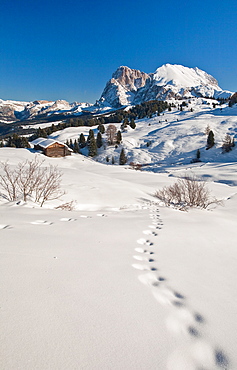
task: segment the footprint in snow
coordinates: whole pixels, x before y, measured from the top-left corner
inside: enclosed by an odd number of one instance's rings
[[[31,224],[38,225],[52,225],[52,222],[50,222],[43,220],[38,220],[31,222]]]
[[[154,244],[148,240],[144,239],[145,238],[141,238],[137,240],[137,242],[138,244],[151,246]]]
[[[133,258],[140,261],[154,262],[154,259],[150,258],[144,258],[143,256],[139,255],[134,255]]]
[[[145,285],[152,286],[153,286],[158,283],[156,276],[152,273],[149,273],[145,274],[138,276],[139,281]]]
[[[10,225],[8,225],[0,224],[0,229],[3,229],[10,228]]]
[[[152,235],[152,231],[150,230],[145,230],[142,232],[146,235]]]
[[[67,222],[72,221],[76,221],[76,219],[72,218],[61,218],[60,221]]]
[[[145,265],[137,264],[132,264],[132,268],[133,266],[134,268],[142,271],[147,271],[145,270],[150,271],[148,270],[152,271],[154,271],[158,270],[154,267],[150,267]]]
[[[154,254],[154,252],[146,250],[146,249],[141,248],[137,247],[139,248],[135,248],[135,251],[140,253],[149,254]]]

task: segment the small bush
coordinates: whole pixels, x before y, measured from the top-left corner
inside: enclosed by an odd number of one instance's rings
[[[36,156],[32,161],[27,160],[24,162],[19,162],[17,166],[13,168],[6,162],[0,162],[0,196],[9,201],[15,201],[22,198],[25,202],[29,199],[41,206],[47,201],[57,199],[65,193],[61,189],[61,182],[62,174],[56,166],[49,165],[49,167],[42,167],[43,161],[39,161]]]
[[[197,207],[206,209],[211,203],[215,203],[218,201],[212,198],[208,189],[204,181],[198,181],[193,175],[182,178],[179,178],[173,185],[167,186],[160,190],[157,190],[154,196],[163,202],[168,206],[172,206],[180,208]]]

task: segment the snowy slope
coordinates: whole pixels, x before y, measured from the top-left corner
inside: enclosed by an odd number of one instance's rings
[[[122,369],[194,370],[204,368],[210,370],[226,369],[233,370],[237,368],[237,357],[235,348],[237,301],[235,277],[237,256],[234,241],[236,237],[235,225],[237,204],[236,164],[193,166],[192,170],[204,178],[209,177],[209,187],[214,195],[224,200],[223,206],[217,206],[208,211],[198,210],[184,212],[164,208],[154,203],[152,195],[156,189],[172,183],[182,168],[166,167],[167,172],[162,174],[134,171],[121,166],[106,166],[79,155],[63,158],[48,158],[38,154],[48,164],[56,164],[63,173],[63,188],[68,192],[61,199],[48,204],[42,209],[7,203],[2,200],[0,205],[1,261],[1,306],[0,367],[7,370],[19,368],[27,369]],[[1,158],[13,166],[21,160],[34,158],[35,152],[26,149],[0,148]],[[69,200],[75,200],[77,209],[73,212],[48,209]],[[223,179],[232,186],[221,183]]]
[[[96,370],[103,369],[216,370],[237,368],[236,337],[237,294],[236,287],[237,254],[235,245],[237,208],[237,148],[223,155],[220,147],[225,134],[237,135],[237,105],[230,108],[224,105],[214,108],[208,104],[208,99],[192,99],[182,113],[175,108],[161,116],[136,121],[137,129],[124,131],[122,146],[103,148],[94,160],[79,154],[63,158],[49,158],[31,149],[0,148],[1,161],[7,161],[12,168],[20,161],[31,160],[37,156],[45,161],[43,165],[57,165],[63,174],[62,187],[66,192],[60,199],[45,203],[44,209],[21,202],[17,205],[0,198],[0,251],[1,309],[0,368],[8,370],[17,369],[75,369]],[[195,209],[185,212],[165,207],[153,197],[155,190],[174,183],[175,178],[191,173],[206,181],[211,194],[222,201],[206,210]],[[81,132],[88,136],[89,127],[73,127],[54,133],[52,137],[63,142],[69,139],[77,139]],[[149,165],[142,171],[135,171],[126,166],[111,165],[112,154],[118,163],[118,157],[123,145],[129,161]],[[207,123],[215,133],[216,147],[205,151],[206,138],[205,131]],[[55,210],[57,206],[74,200],[74,211]],[[199,147],[202,163],[189,164]],[[106,156],[110,156],[110,163],[106,163]]]
[[[198,68],[190,68],[180,65],[176,65],[166,64],[161,67],[157,69],[153,76],[153,80],[155,85],[160,86],[166,86],[166,89],[173,89],[176,95],[185,96],[189,97],[191,91],[193,95],[199,96],[197,95],[199,94],[205,97],[212,97],[216,98],[221,97],[225,98],[230,95],[230,91],[224,91],[219,87],[216,79],[202,70]],[[175,87],[177,88],[175,91]]]
[[[105,163],[108,155],[110,165],[113,156],[115,160],[115,164],[118,164],[120,152],[122,147],[124,148],[128,159],[128,163],[132,162],[145,165],[144,170],[160,171],[163,165],[189,164],[196,156],[198,148],[201,153],[201,160],[204,162],[230,162],[237,161],[237,148],[235,147],[231,152],[223,154],[221,149],[226,133],[236,140],[237,124],[236,118],[237,114],[237,105],[230,108],[226,105],[217,105],[214,109],[211,103],[218,104],[218,101],[200,98],[192,98],[182,112],[177,109],[178,104],[182,104],[182,101],[171,101],[176,104],[176,108],[172,108],[172,112],[166,111],[161,115],[136,121],[136,129],[134,130],[129,127],[122,135],[123,143],[117,148],[110,146],[98,150],[99,155],[95,159],[100,162]],[[50,137],[64,142],[68,139],[77,140],[82,131],[86,137],[90,128],[84,127],[70,128],[53,133]],[[207,138],[206,132],[207,125],[214,133],[215,145],[211,150],[206,150]],[[97,135],[97,128],[93,128],[95,136]],[[103,139],[106,145],[106,134],[104,134]],[[122,124],[116,124],[118,130]]]

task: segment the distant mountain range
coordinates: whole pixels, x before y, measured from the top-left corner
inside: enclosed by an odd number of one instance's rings
[[[0,99],[0,121],[8,123],[13,122],[17,120],[21,121],[26,120],[30,120],[36,118],[50,118],[50,116],[55,119],[55,116],[68,115],[76,115],[80,114],[85,109],[89,108],[92,105],[88,103],[81,103],[73,102],[75,103],[70,103],[64,100],[50,101],[43,100],[39,100],[31,102],[24,102],[7,100],[5,101]]]
[[[0,121],[7,123],[18,121],[22,121],[45,118],[54,120],[63,117],[82,114],[84,112],[89,112],[94,113],[108,109],[116,109],[125,106],[139,104],[143,102],[156,99],[160,100],[177,99],[183,99],[192,97],[229,98],[233,93],[220,88],[216,79],[198,68],[190,68],[179,65],[164,64],[153,73],[148,74],[125,66],[121,66],[113,73],[112,78],[108,81],[100,98],[94,105],[86,103],[69,103],[65,100],[49,101],[39,100],[31,102],[22,102],[9,100],[5,101],[0,99]]]

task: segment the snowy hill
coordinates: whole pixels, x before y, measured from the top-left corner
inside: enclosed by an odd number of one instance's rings
[[[198,68],[190,68],[178,65],[165,64],[156,70],[155,73],[148,74],[123,66],[118,68],[116,72],[113,74],[112,78],[107,84],[100,98],[99,103],[106,106],[107,105],[117,108],[121,106],[132,104],[139,104],[142,102],[156,99],[161,100],[166,100],[172,98],[208,97],[213,98],[226,98],[233,94],[229,91],[222,90],[218,85],[218,83],[215,78]]]
[[[186,102],[187,106],[181,112],[177,106],[183,102],[179,100],[171,100],[177,107],[173,107],[171,111],[167,110],[159,116],[155,115],[151,118],[136,120],[136,126],[135,131],[129,127],[122,134],[122,144],[117,147],[106,145],[106,132],[103,136],[106,149],[100,147],[96,160],[105,164],[108,158],[110,165],[113,157],[117,165],[122,146],[124,148],[128,159],[128,163],[132,162],[144,165],[144,170],[159,171],[163,166],[181,164],[189,164],[196,157],[196,153],[199,148],[201,155],[201,161],[206,162],[228,162],[237,161],[237,147],[228,153],[222,154],[222,147],[223,141],[227,133],[237,141],[237,104],[230,108],[227,104],[219,105],[218,101],[201,98],[193,98]],[[78,138],[81,132],[87,137],[90,127],[73,127],[53,133],[50,137],[63,142],[70,139],[74,140]],[[207,138],[206,129],[208,125],[214,133],[215,146],[211,150],[206,150]],[[97,127],[93,129],[96,137],[98,131]],[[116,124],[118,130],[122,124]],[[84,150],[83,154],[88,154]]]
[[[1,369],[96,369],[122,369],[194,370],[198,369],[219,370],[224,369],[233,370],[237,369],[236,338],[237,326],[236,322],[237,308],[236,280],[237,256],[235,243],[236,235],[237,198],[236,163],[208,164],[166,167],[165,173],[152,173],[132,170],[122,166],[107,166],[77,154],[64,158],[49,158],[37,153],[38,157],[45,160],[44,165],[57,165],[63,174],[62,188],[67,192],[59,199],[48,203],[42,208],[19,202],[8,203],[1,198],[0,227],[1,238],[0,253],[1,304],[0,365]],[[207,211],[198,209],[184,212],[164,207],[158,204],[153,196],[155,190],[176,181],[174,177],[189,171],[190,167],[195,174],[208,181],[208,186],[213,195],[223,200],[223,205],[216,205]],[[30,149],[0,148],[1,160],[7,161],[11,167],[24,160],[33,160],[36,154]],[[69,201],[75,201],[75,211],[56,210],[52,208]]]

